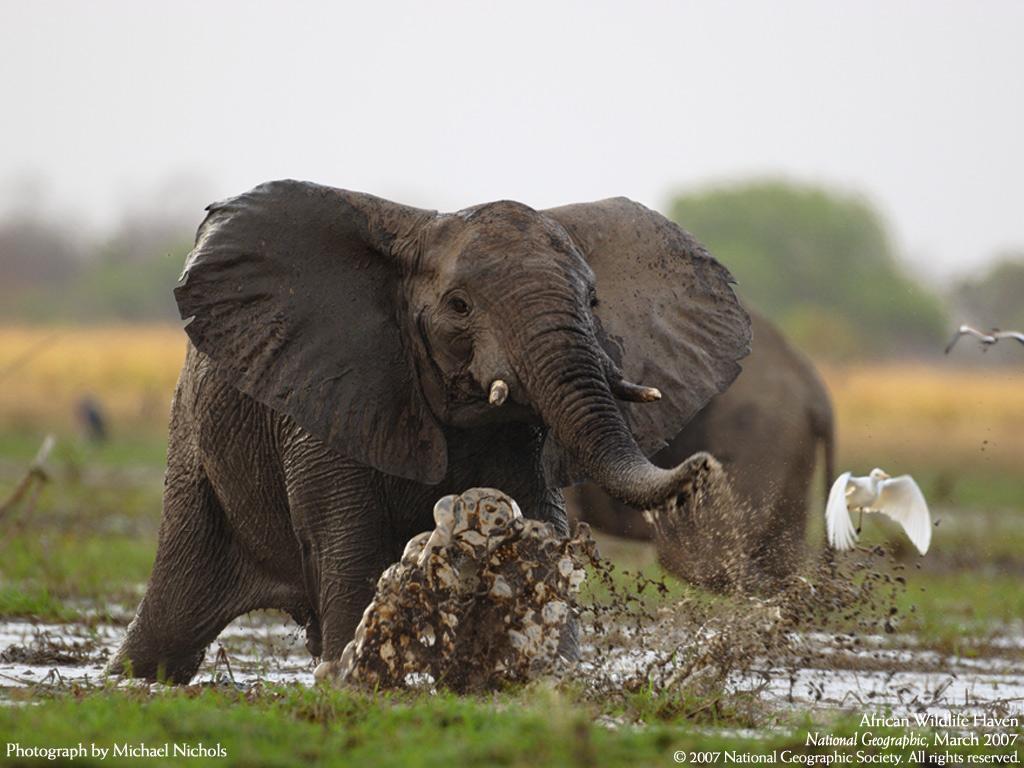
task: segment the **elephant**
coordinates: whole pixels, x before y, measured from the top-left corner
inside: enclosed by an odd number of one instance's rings
[[[719,495],[707,494],[701,513],[688,521],[677,519],[680,508],[656,521],[608,495],[590,482],[566,489],[565,498],[571,519],[582,519],[604,532],[622,537],[655,541],[660,563],[673,574],[689,582],[718,591],[769,591],[796,570],[802,558],[807,523],[807,498],[816,465],[817,448],[823,445],[825,493],[834,475],[834,429],[832,404],[827,390],[810,361],[790,345],[776,326],[764,317],[751,310],[752,351],[744,361],[742,373],[728,389],[714,398],[652,461],[658,466],[671,466],[699,452],[711,453],[725,470],[728,487],[720,478],[709,481]]]
[[[685,483],[694,463],[663,470],[648,461],[709,399],[732,383],[750,346],[750,320],[735,294],[733,277],[691,235],[659,214],[623,197],[540,210],[507,199],[447,214],[406,206],[371,195],[285,179],[268,183],[209,207],[174,294],[189,342],[170,417],[167,470],[156,558],[145,593],[109,670],[182,683],[194,676],[209,644],[233,618],[256,609],[281,609],[306,628],[306,645],[327,678],[349,641],[384,569],[399,558],[408,539],[433,527],[432,510],[436,499],[474,487],[496,487],[516,500],[526,517],[548,522],[563,536],[570,532],[560,487],[583,476],[635,507],[656,504]]]

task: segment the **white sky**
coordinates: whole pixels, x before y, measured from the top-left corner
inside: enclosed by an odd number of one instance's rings
[[[753,174],[781,174],[861,190],[883,208],[906,255],[933,280],[981,263],[999,249],[1024,243],[1024,2],[970,1],[617,2],[290,2],[59,2],[0,0],[0,96],[4,103],[0,149],[0,209],[43,201],[94,226],[106,226],[168,189],[177,204],[194,196],[196,223],[204,204],[271,178],[291,176],[364,191],[423,206],[450,209],[498,198],[514,198],[538,207],[622,194],[663,209],[672,189]],[[46,195],[26,195],[26,180],[42,180]]]

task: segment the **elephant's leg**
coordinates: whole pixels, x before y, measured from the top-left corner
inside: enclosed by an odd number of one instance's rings
[[[530,504],[530,513],[526,515],[526,509],[521,506],[526,516],[535,518],[551,524],[559,535],[565,537],[569,536],[570,529],[564,496],[559,489],[547,489],[534,504]]]
[[[259,581],[233,536],[208,481],[198,467],[183,472],[171,463],[165,488],[164,511],[156,559],[146,592],[119,651],[107,667],[111,673],[130,672],[131,676],[185,683],[194,676],[202,661],[206,648],[229,622],[239,615],[258,606],[254,604],[254,587]]]
[[[569,522],[564,497],[561,491],[557,489],[549,489],[542,495],[537,503],[535,517],[551,524],[560,536],[567,537],[570,532]],[[559,643],[559,654],[567,660],[574,661],[579,658],[579,623],[574,616],[570,616],[561,635]]]
[[[374,596],[376,584],[382,572],[395,558],[386,557],[383,549],[374,543],[374,537],[379,535],[379,528],[369,524],[358,523],[346,526],[344,530],[336,532],[344,543],[333,546],[329,541],[314,546],[309,553],[313,557],[312,569],[315,573],[319,622],[321,629],[321,655],[327,662],[339,659],[346,645],[352,638],[366,608]]]
[[[319,632],[319,648],[324,661],[330,663],[339,659],[374,594],[376,583],[385,567],[399,558],[401,549],[396,550],[395,537],[384,525],[386,519],[373,470],[342,458],[312,440],[288,448],[285,461],[288,501],[294,527],[300,543],[307,600],[312,605]]]
[[[767,576],[777,579],[786,579],[797,570],[804,557],[807,520],[808,473],[802,468],[799,473],[794,473],[787,481],[773,506],[768,524],[754,553],[755,560]]]
[[[765,575],[777,582],[787,579],[797,571],[803,560],[805,553],[808,516],[808,497],[815,464],[815,442],[809,434],[807,439],[798,444],[778,467],[779,485],[771,499],[764,502],[767,507],[762,516],[763,522],[758,533],[756,545],[753,551],[755,560]]]

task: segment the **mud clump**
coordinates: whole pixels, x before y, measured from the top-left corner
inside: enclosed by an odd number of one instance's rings
[[[435,529],[410,539],[401,560],[387,569],[379,579],[376,594],[338,663],[325,662],[316,669],[317,680],[329,678],[367,686],[400,687],[429,684],[462,692],[495,688],[505,683],[528,681],[566,664],[576,654],[576,595],[588,569],[598,558],[588,527],[582,524],[572,538],[561,537],[550,524],[524,518],[514,500],[497,490],[478,488],[440,499],[434,507]]]

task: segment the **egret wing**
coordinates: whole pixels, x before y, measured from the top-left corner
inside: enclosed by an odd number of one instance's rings
[[[910,475],[902,475],[882,482],[879,486],[879,493],[874,507],[900,524],[912,542],[922,555],[928,551],[932,533],[930,513],[924,495],[917,484]]]
[[[845,472],[838,477],[832,486],[829,494],[825,510],[827,537],[830,544],[835,548],[841,550],[847,550],[852,549],[857,539],[856,533],[850,517],[847,501],[847,489],[852,472]]]

